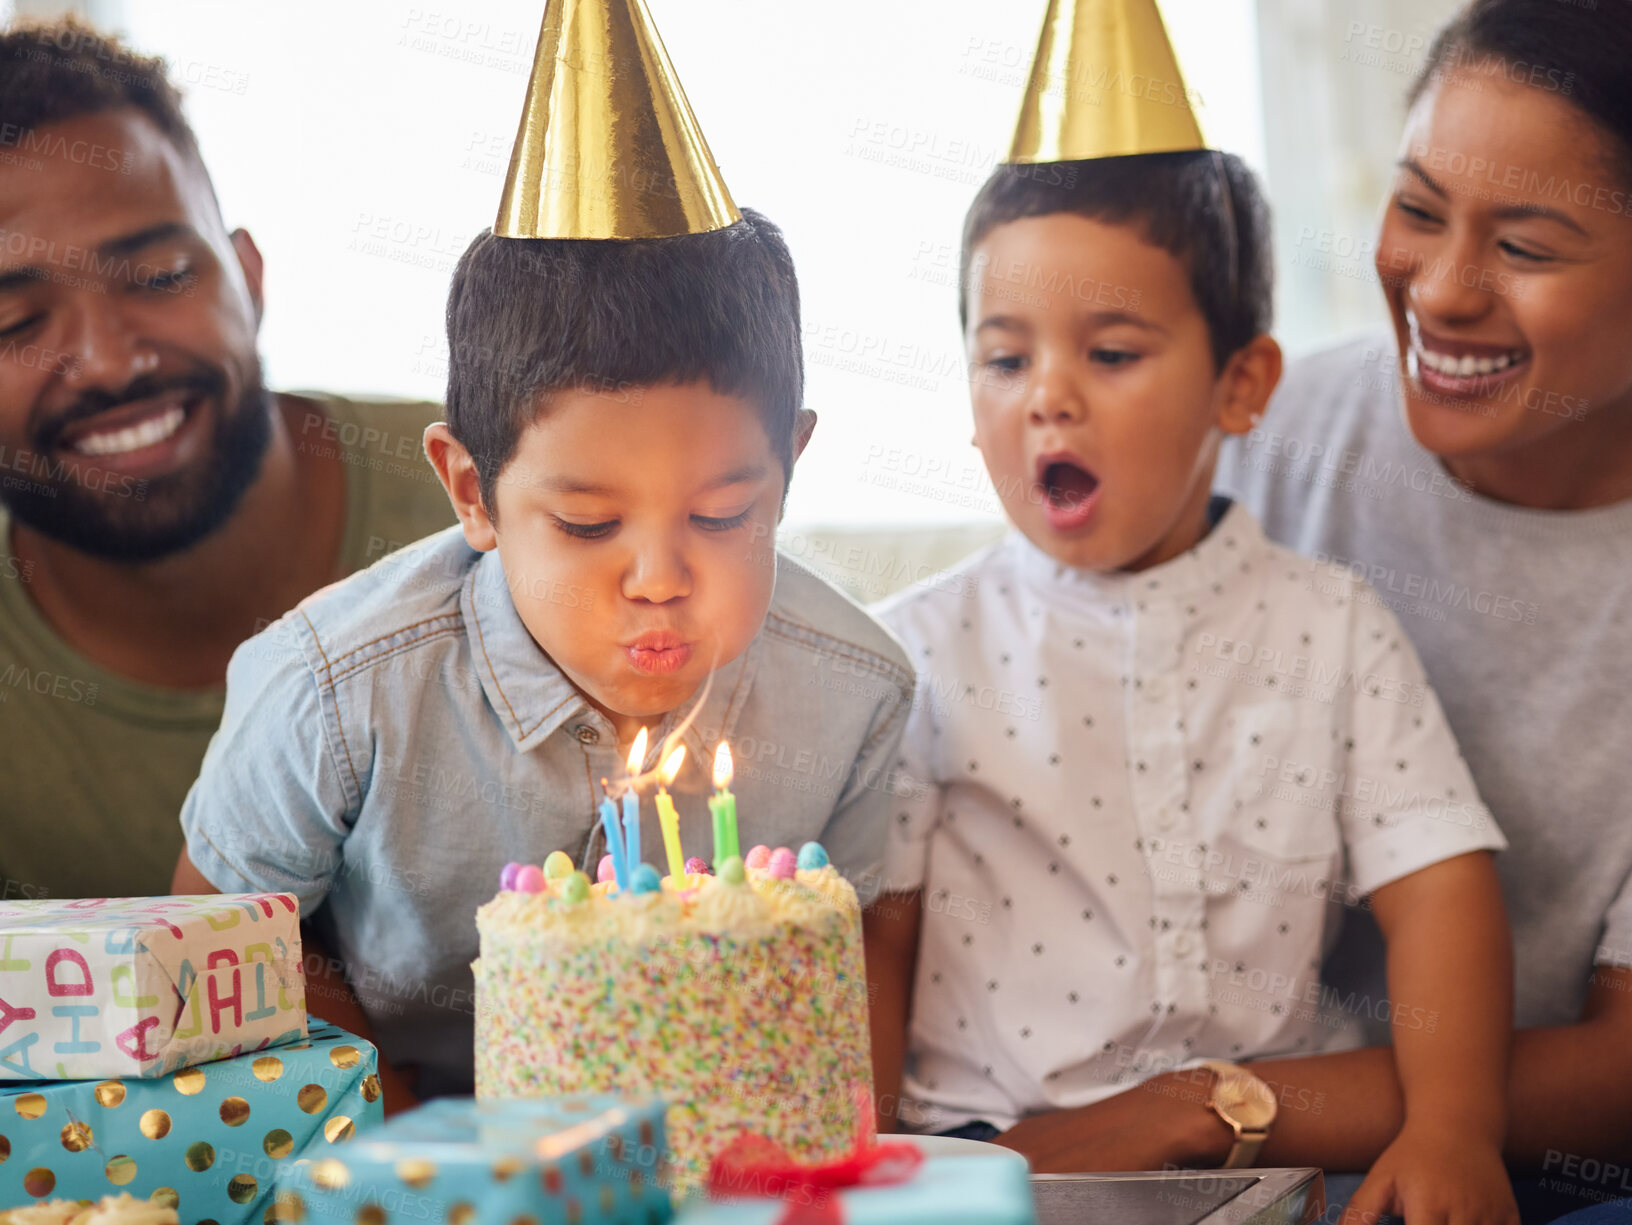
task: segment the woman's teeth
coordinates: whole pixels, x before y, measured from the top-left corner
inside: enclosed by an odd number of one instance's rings
[[[72,449],[86,455],[102,457],[127,453],[158,443],[174,434],[186,419],[186,410],[179,406],[168,408],[159,414],[133,425],[113,430],[88,434],[72,443]]]
[[[1430,351],[1418,345],[1416,349],[1417,356],[1422,365],[1440,374],[1455,377],[1471,377],[1498,373],[1524,360],[1525,354],[1523,350],[1515,350],[1493,357],[1458,356]]]

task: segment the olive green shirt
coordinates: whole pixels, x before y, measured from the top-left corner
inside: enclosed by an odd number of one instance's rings
[[[95,896],[137,896],[167,893],[183,841],[178,815],[223,712],[225,687],[181,691],[136,683],[96,665],[62,641],[40,613],[29,593],[30,567],[12,555],[9,516],[0,508],[0,899]],[[420,447],[424,427],[442,417],[440,404],[351,398],[304,392],[295,395],[312,403],[293,428],[296,448],[338,455],[346,467],[346,518],[337,578],[361,569],[398,548],[455,522],[450,503]]]

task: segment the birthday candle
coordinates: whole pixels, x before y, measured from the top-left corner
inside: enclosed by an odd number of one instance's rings
[[[673,751],[663,765],[660,774],[660,783],[656,801],[670,875],[679,884],[683,882],[685,874],[685,861],[680,841],[678,825],[678,814],[666,788],[678,774],[687,752],[682,744]]]
[[[713,774],[717,794],[708,801],[713,820],[716,871],[725,859],[739,855],[736,806],[734,795],[728,789],[733,777],[733,763],[728,743],[722,741],[715,755]]]
[[[612,856],[616,883],[619,893],[624,892],[628,886],[628,868],[625,858],[624,840],[619,826],[617,809],[609,795],[605,795],[599,807],[599,811],[608,851]],[[607,779],[602,779],[604,789],[607,785]]]
[[[623,797],[623,810],[625,861],[630,873],[642,862],[639,816],[639,799],[636,781],[642,770],[648,742],[647,728],[642,727],[634,740],[627,761],[630,778],[629,786]]]

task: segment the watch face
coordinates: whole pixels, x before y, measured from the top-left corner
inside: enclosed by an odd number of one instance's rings
[[[1267,1127],[1276,1118],[1277,1104],[1273,1093],[1268,1085],[1255,1077],[1247,1076],[1221,1076],[1213,1091],[1213,1099],[1221,1114],[1244,1129],[1255,1130]]]

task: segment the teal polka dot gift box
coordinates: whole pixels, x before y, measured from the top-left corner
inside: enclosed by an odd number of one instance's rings
[[[334,1026],[313,1019],[306,1039],[180,1070],[160,1078],[7,1082],[0,1089],[0,1210],[49,1199],[95,1199],[120,1191],[175,1207],[183,1225],[266,1225],[276,1219],[273,1183],[294,1161],[342,1151],[357,1130],[379,1123],[384,1115],[374,1046]]]
[[[593,1094],[574,1098],[485,1100],[441,1099],[403,1114],[336,1154],[296,1163],[278,1185],[276,1212],[287,1225],[659,1225],[672,1217],[665,1157],[665,1104],[656,1098]]]

